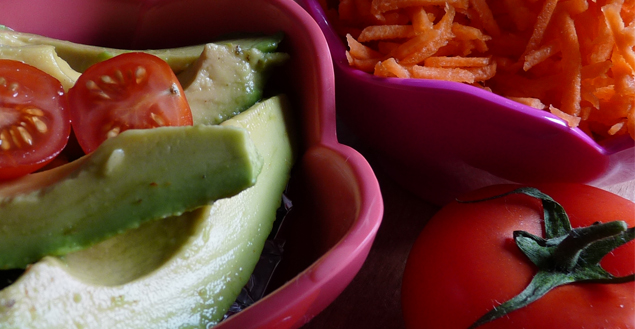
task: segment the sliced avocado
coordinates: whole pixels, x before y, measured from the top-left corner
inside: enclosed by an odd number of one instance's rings
[[[285,36],[283,32],[279,32],[274,34],[268,35],[261,34],[257,35],[251,33],[247,34],[243,33],[239,33],[228,35],[214,42],[215,44],[226,45],[230,44],[233,45],[238,46],[244,49],[248,49],[255,48],[262,52],[275,52]]]
[[[27,45],[23,46],[0,46],[0,58],[20,61],[33,66],[51,75],[60,81],[66,91],[72,87],[80,75],[80,73],[74,70],[62,59],[58,56],[53,46],[49,45]]]
[[[0,29],[0,46],[50,45],[54,46],[57,53],[61,58],[68,62],[73,69],[79,72],[83,72],[90,66],[96,63],[126,52],[130,52],[132,50],[119,49],[81,44],[34,34],[18,32],[10,29]],[[165,60],[177,74],[182,71],[199,58],[205,44],[191,46],[163,49],[149,49],[144,51],[155,55]],[[277,34],[252,36],[246,34],[240,38],[217,41],[220,45],[232,44],[245,49],[256,48],[263,52],[274,52],[282,40],[283,33],[275,33]]]
[[[50,45],[54,47],[57,54],[63,59],[75,70],[79,72],[84,72],[87,68],[96,63],[130,51],[130,50],[119,49],[81,44],[34,34],[18,32],[8,29],[0,29],[0,46]],[[147,50],[147,51],[167,61],[175,72],[180,72],[198,58],[203,49],[204,45],[195,45],[186,47],[156,50]]]
[[[221,198],[232,196],[255,183],[262,162],[245,130],[230,127],[210,126],[190,126],[186,127],[166,127],[142,130],[129,130],[107,140],[91,154],[58,168],[30,175],[0,185],[0,268],[22,268],[46,255],[59,255],[83,248],[129,229],[137,227],[144,222],[182,213]]]
[[[221,45],[213,44],[207,44],[198,60],[178,76],[191,109],[194,122],[198,124],[217,124],[243,111],[262,98],[265,83],[272,68],[282,63],[287,59],[287,55],[282,53],[265,53],[255,48],[245,49],[232,44]]]
[[[0,329],[61,328],[208,328],[219,322],[249,278],[258,259],[276,216],[294,159],[290,136],[291,123],[287,117],[289,109],[285,97],[274,97],[258,104],[223,124],[247,129],[264,163],[256,184],[235,196],[178,216],[150,222],[84,250],[61,257],[46,257],[29,268],[17,281],[0,292]]]

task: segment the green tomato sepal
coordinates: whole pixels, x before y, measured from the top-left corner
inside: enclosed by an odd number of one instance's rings
[[[573,229],[564,208],[549,196],[532,187],[523,187],[510,192],[485,199],[460,202],[480,202],[519,193],[540,199],[542,203],[546,238],[539,237],[524,231],[517,231],[513,233],[516,244],[531,261],[538,267],[538,271],[529,284],[522,292],[488,312],[468,328],[472,329],[499,318],[513,311],[528,305],[537,300],[554,288],[571,283],[610,283],[614,284],[635,281],[635,274],[620,277],[616,277],[602,268],[599,263],[603,257],[616,248],[635,239],[635,227],[629,229],[624,221],[614,221],[606,223],[597,222],[590,226]]]

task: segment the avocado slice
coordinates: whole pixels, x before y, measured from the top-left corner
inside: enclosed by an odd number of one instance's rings
[[[46,255],[59,255],[83,248],[128,229],[137,227],[144,222],[182,213],[221,198],[232,196],[254,184],[262,163],[248,134],[244,129],[215,126],[190,126],[186,127],[168,127],[140,130],[129,130],[107,140],[94,152],[64,166],[0,184],[0,269],[23,268]]]
[[[84,72],[87,68],[96,63],[133,50],[121,49],[81,44],[34,34],[15,31],[0,24],[0,46],[50,45],[54,47],[58,55],[67,62],[75,71]],[[199,58],[206,44],[197,45],[162,49],[152,49],[140,50],[157,56],[165,60],[177,75]],[[280,32],[268,35],[243,34],[226,37],[222,40],[214,41],[221,46],[230,44],[245,49],[253,48],[266,53],[275,52],[283,37],[283,33]]]
[[[266,53],[254,48],[245,49],[233,44],[218,45],[213,43],[206,45],[197,61],[177,76],[182,86],[191,109],[194,122],[202,124],[218,124],[245,110],[260,99],[263,95],[265,83],[273,67],[280,65],[286,61],[288,55],[283,53]]]
[[[49,45],[27,45],[23,46],[0,46],[0,59],[6,59],[17,60],[35,67],[45,72],[59,80],[66,92],[73,86],[80,75],[80,73],[74,70],[62,59],[58,56],[53,46]]]
[[[128,50],[81,44],[68,41],[43,36],[35,34],[19,32],[6,28],[0,30],[0,46],[7,46],[46,45],[53,46],[57,54],[71,66],[75,70],[79,72],[83,72],[92,65],[120,54],[132,51]],[[195,45],[191,46],[167,49],[158,49],[146,50],[144,51],[155,55],[165,60],[172,68],[177,73],[182,71],[198,58],[205,45]]]
[[[289,108],[286,98],[281,96],[263,101],[223,124],[247,129],[264,163],[256,184],[235,196],[178,216],[150,222],[84,250],[61,257],[46,257],[32,266],[15,282],[0,292],[0,328],[87,328],[208,328],[219,322],[248,280],[259,257],[266,239],[271,230],[294,159],[290,135],[292,126],[288,118]]]

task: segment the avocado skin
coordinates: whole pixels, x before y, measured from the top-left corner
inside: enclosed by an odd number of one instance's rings
[[[232,196],[254,184],[263,163],[245,129],[215,126],[189,126],[185,127],[166,127],[142,130],[129,130],[107,140],[94,152],[76,161],[55,169],[34,174],[0,185],[0,269],[23,268],[47,255],[59,255],[83,248],[129,229],[137,227],[144,222],[182,213],[223,198]],[[192,162],[182,162],[186,157]]]
[[[223,124],[246,128],[264,160],[263,167],[256,184],[235,196],[178,216],[150,222],[84,250],[61,257],[46,257],[29,268],[25,274],[14,283],[0,292],[0,329],[61,328],[158,328],[208,328],[219,322],[248,280],[271,230],[294,160],[294,155],[291,142],[292,124],[288,117],[289,108],[285,97],[275,97],[259,103]]]
[[[215,43],[220,45],[227,44],[238,46],[244,49],[251,49],[253,48],[266,53],[275,52],[284,38],[284,32],[278,32],[271,34],[238,33],[229,34],[219,38]]]

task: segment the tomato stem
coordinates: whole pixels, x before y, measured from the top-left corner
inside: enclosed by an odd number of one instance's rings
[[[561,205],[547,195],[534,188],[528,187],[523,187],[507,193],[489,198],[467,202],[480,202],[513,194],[522,193],[540,199],[542,203],[546,238],[539,237],[524,231],[514,231],[514,239],[517,245],[530,260],[538,267],[538,271],[528,286],[519,294],[488,312],[468,328],[471,329],[492,321],[523,307],[537,300],[554,288],[566,284],[576,282],[610,283],[614,284],[635,281],[635,274],[620,277],[616,277],[603,269],[599,263],[604,256],[616,248],[635,239],[635,228],[628,228],[624,221],[614,221],[606,223],[597,222],[590,226],[572,229],[568,216]]]
[[[588,227],[577,228],[570,231],[561,242],[558,243],[552,255],[554,270],[560,270],[564,272],[571,272],[578,264],[580,255],[585,248],[593,243],[593,242],[619,234],[628,229],[627,224],[623,221],[614,221],[606,223],[597,223]]]

